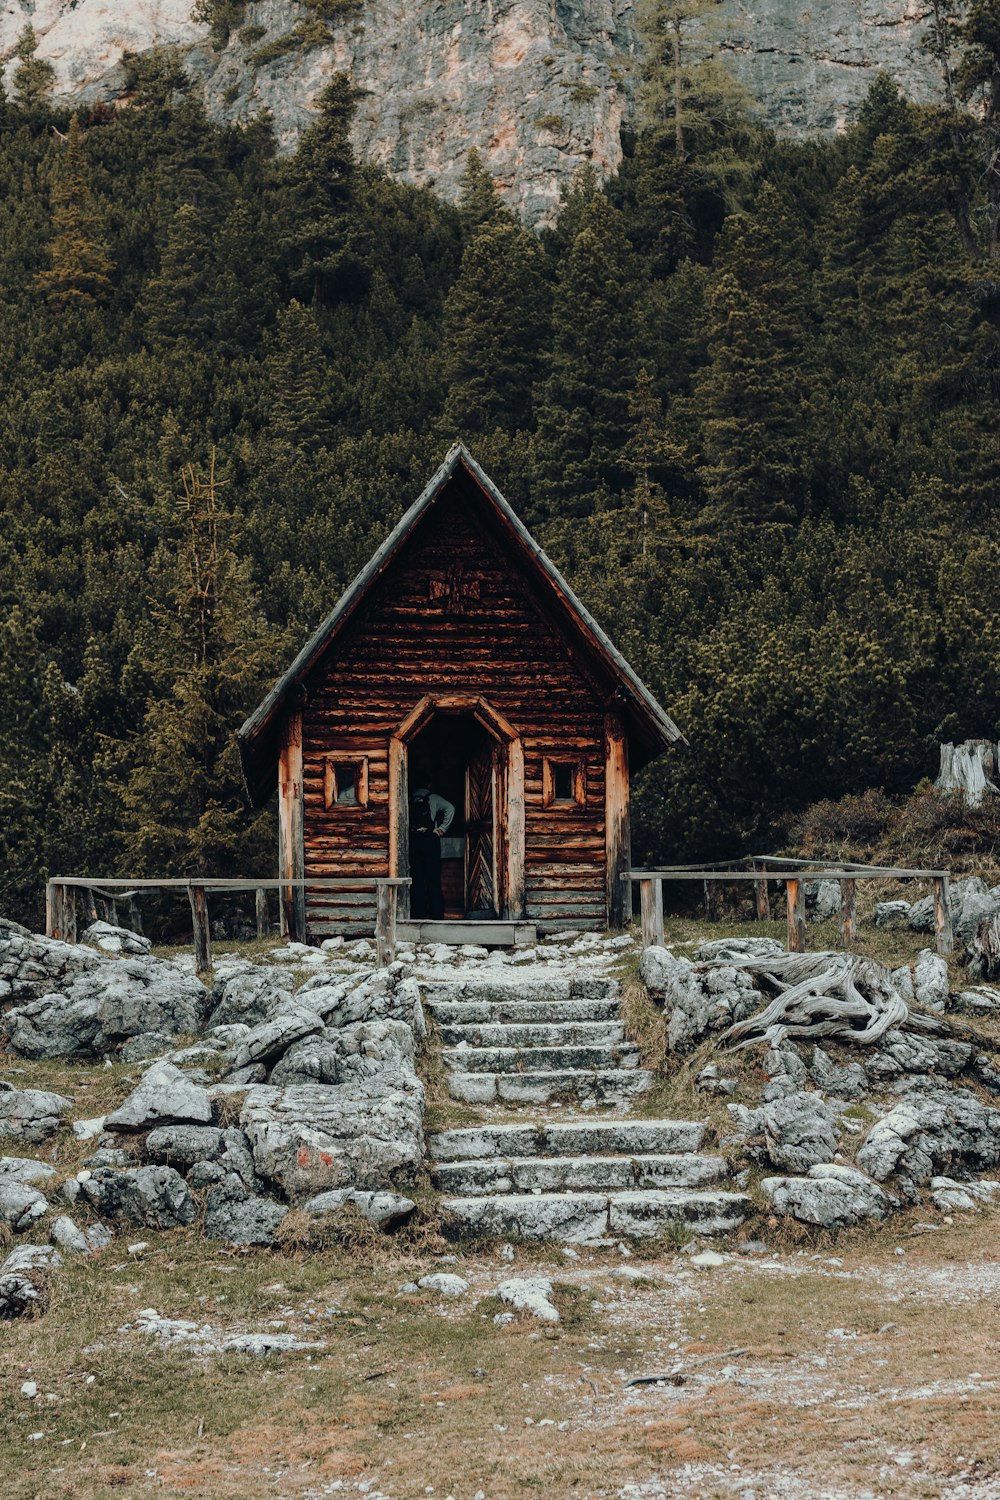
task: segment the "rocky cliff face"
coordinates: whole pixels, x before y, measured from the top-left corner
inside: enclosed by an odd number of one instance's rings
[[[395,175],[454,197],[469,147],[478,146],[507,200],[533,225],[552,218],[562,186],[586,160],[608,175],[621,161],[620,130],[633,105],[638,45],[634,0],[364,0],[326,21],[330,39],[317,47],[300,36],[315,14],[294,0],[260,0],[246,5],[239,29],[213,47],[207,26],[191,21],[191,0],[0,0],[0,51],[7,58],[29,20],[40,38],[39,54],[55,67],[57,96],[72,102],[115,97],[122,87],[121,54],[162,44],[177,45],[215,116],[241,120],[266,107],[273,112],[280,143],[290,149],[310,117],[310,103],[332,70],[347,70],[362,92],[355,128],[359,151]],[[843,127],[850,119],[877,69],[887,70],[913,98],[935,97],[936,77],[917,45],[929,8],[916,0],[816,0],[807,10],[789,0],[724,0],[710,41],[779,128],[801,135]]]

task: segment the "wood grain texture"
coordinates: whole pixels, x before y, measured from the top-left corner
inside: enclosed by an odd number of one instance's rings
[[[553,620],[499,534],[467,508],[458,492],[442,496],[308,681],[302,720],[302,772],[305,876],[408,874],[408,749],[435,712],[471,711],[497,743],[495,854],[500,912],[506,918],[605,922],[608,913],[605,700],[590,668]],[[367,806],[327,806],[327,760],[365,756],[367,765]],[[545,758],[553,756],[580,762],[582,803],[544,807]],[[306,889],[305,904],[310,934],[358,922],[358,909],[335,893],[314,896]],[[616,750],[616,862],[627,868],[627,747],[623,737]],[[399,920],[408,917],[407,892],[400,898]],[[487,708],[483,715],[467,707],[479,697]],[[461,580],[472,578],[477,587],[465,590]]]

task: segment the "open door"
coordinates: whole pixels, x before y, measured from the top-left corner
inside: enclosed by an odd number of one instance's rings
[[[496,845],[495,831],[496,811],[496,756],[493,742],[485,738],[471,753],[466,770],[466,917],[480,919],[497,917]]]

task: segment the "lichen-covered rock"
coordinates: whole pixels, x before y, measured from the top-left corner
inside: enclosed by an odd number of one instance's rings
[[[839,882],[835,880],[822,880],[815,882],[807,882],[805,890],[807,908],[810,912],[811,919],[818,922],[832,919],[838,915],[841,905],[841,894]]]
[[[48,1211],[48,1201],[42,1193],[30,1185],[9,1178],[0,1180],[0,1222],[7,1224],[16,1233],[24,1232]]]
[[[859,1100],[869,1092],[870,1084],[865,1068],[861,1063],[854,1062],[838,1067],[821,1047],[816,1046],[813,1050],[810,1066],[811,1077],[826,1094],[842,1100]]]
[[[111,1244],[113,1237],[110,1230],[99,1222],[80,1229],[69,1216],[60,1215],[53,1221],[51,1229],[52,1238],[61,1249],[71,1254],[84,1255],[91,1255]]]
[[[936,1012],[943,1012],[947,1005],[949,990],[949,980],[947,963],[944,958],[928,949],[922,949],[913,972],[913,983],[914,997],[917,1003]]]
[[[219,1185],[211,1188],[207,1195],[204,1224],[206,1237],[236,1245],[270,1246],[274,1244],[276,1231],[289,1210],[286,1206],[252,1193],[238,1175],[230,1174]]]
[[[274,1066],[270,1075],[272,1085],[284,1087],[307,1084],[335,1084],[340,1078],[341,1053],[336,1033],[325,1028],[294,1043]]]
[[[0,1137],[11,1136],[36,1144],[43,1141],[57,1130],[63,1122],[62,1117],[74,1106],[70,1099],[52,1092],[34,1089],[19,1089],[6,1082],[0,1081]]]
[[[109,1050],[128,1038],[153,1031],[171,1035],[196,1031],[202,1023],[205,988],[194,976],[182,973],[174,964],[150,957],[117,959],[95,957],[96,966],[70,979],[59,991],[51,990],[9,1011],[4,1019],[12,1049],[35,1060],[63,1057],[89,1057]]]
[[[835,1115],[820,1094],[810,1091],[800,1091],[766,1103],[760,1112],[767,1154],[773,1164],[788,1171],[801,1173],[818,1164],[830,1161],[838,1146]]]
[[[968,1090],[935,1088],[910,1094],[872,1126],[857,1155],[858,1165],[880,1183],[895,1173],[906,1196],[916,1198],[918,1185],[939,1174],[958,1178],[995,1167],[1000,1161],[1000,1111],[984,1104]]]
[[[242,961],[218,966],[216,980],[207,999],[207,1028],[242,1023],[252,1028],[272,1019],[288,1001],[294,988],[294,980],[291,974],[271,965],[261,966]]]
[[[875,916],[875,924],[877,928],[885,928],[902,927],[907,925],[909,918],[911,904],[903,899],[876,903]]]
[[[749,973],[726,964],[696,966],[686,959],[676,957],[665,948],[651,946],[644,951],[640,960],[640,976],[653,999],[663,1004],[667,1019],[668,1042],[671,1050],[682,1052],[688,1050],[710,1032],[723,1030],[759,1007],[762,1002]]]
[[[105,1122],[107,1130],[126,1131],[142,1131],[170,1122],[182,1122],[194,1124],[208,1124],[212,1119],[212,1104],[206,1089],[193,1081],[171,1062],[156,1062],[143,1076],[138,1086],[119,1108],[107,1117]]]
[[[89,926],[82,934],[80,941],[86,943],[104,953],[115,955],[145,956],[149,953],[152,945],[149,939],[129,929],[114,926],[102,921],[97,921]]]
[[[950,889],[950,907],[955,935],[965,940],[970,938],[982,922],[1000,912],[1000,899],[990,891],[979,877],[970,877],[964,881],[956,882]],[[935,907],[933,895],[929,895],[910,905],[908,920],[912,931],[929,933],[935,931]]]
[[[325,1191],[308,1200],[303,1207],[312,1217],[320,1217],[338,1212],[346,1205],[353,1205],[362,1216],[376,1227],[386,1229],[400,1224],[415,1212],[416,1203],[403,1195],[389,1191],[370,1191],[352,1188],[343,1188]]]
[[[277,1184],[290,1200],[304,1199],[327,1189],[354,1186],[373,1189],[390,1186],[399,1171],[416,1168],[423,1156],[423,1089],[415,1075],[382,1071],[377,1076],[337,1086],[299,1086],[282,1089],[264,1086],[251,1089],[242,1110],[241,1124],[251,1143],[256,1171],[264,1180]]]
[[[0,1320],[10,1320],[16,1317],[37,1314],[44,1306],[46,1284],[50,1270],[62,1264],[62,1258],[54,1246],[46,1244],[20,1246],[11,1251],[0,1265]]]
[[[102,962],[99,956],[88,948],[62,942],[31,934],[28,930],[4,918],[0,918],[0,999],[21,1002],[35,998],[46,991],[59,987],[77,975],[95,968]]]
[[[552,1324],[560,1322],[560,1315],[553,1301],[553,1286],[551,1280],[542,1276],[508,1278],[498,1286],[496,1292],[498,1299],[517,1311],[523,1311],[542,1321]]]
[[[268,1065],[283,1055],[291,1045],[312,1033],[322,1030],[323,1022],[316,1012],[294,1000],[288,1000],[275,1017],[253,1028],[237,1045],[233,1055],[232,1066],[234,1070],[258,1064]]]
[[[28,1184],[46,1180],[55,1176],[55,1169],[48,1163],[31,1158],[13,1157],[0,1157],[0,1181],[13,1181]]]
[[[884,1220],[899,1203],[862,1172],[848,1166],[827,1162],[812,1166],[806,1176],[765,1178],[760,1185],[778,1212],[788,1214],[801,1221],[830,1229],[846,1228],[871,1220]]]
[[[145,1152],[151,1161],[173,1166],[182,1170],[201,1160],[217,1160],[226,1148],[223,1129],[209,1125],[181,1124],[170,1124],[156,1127],[149,1132],[145,1142]]]
[[[866,1070],[872,1079],[886,1080],[907,1073],[919,1075],[934,1074],[944,1077],[953,1077],[964,1070],[974,1050],[969,1043],[948,1039],[936,1039],[896,1030],[886,1032],[881,1048],[874,1052],[866,1052],[865,1060]]]
[[[185,1181],[173,1168],[166,1166],[145,1166],[131,1169],[99,1168],[82,1182],[82,1193],[102,1216],[113,1219],[126,1219],[133,1223],[154,1229],[169,1229],[192,1223],[196,1215],[196,1205]]]
[[[693,954],[694,961],[725,964],[748,958],[756,960],[779,956],[786,951],[777,940],[766,937],[755,937],[751,938],[730,938],[711,940],[700,945]]]
[[[805,1063],[793,1044],[787,1041],[780,1046],[771,1048],[764,1058],[764,1070],[767,1080],[762,1093],[762,1098],[766,1102],[789,1096],[801,1090],[807,1081],[808,1075]]]
[[[407,975],[404,963],[396,962],[387,969],[370,972],[360,983],[355,976],[335,981],[324,975],[317,975],[306,981],[296,993],[296,1002],[315,1010],[330,1030],[337,1030],[360,1022],[385,1021],[399,1021],[408,1025],[419,1040],[427,1033],[421,1003],[419,987],[414,979]]]

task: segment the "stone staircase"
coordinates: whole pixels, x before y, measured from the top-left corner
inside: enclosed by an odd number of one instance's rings
[[[640,1068],[638,1051],[627,1042],[619,1011],[619,986],[611,979],[589,978],[528,979],[483,976],[464,980],[435,979],[422,984],[424,1003],[440,1028],[450,1091],[455,1098],[488,1108],[491,1118],[484,1124],[432,1134],[429,1146],[446,1216],[477,1233],[577,1242],[663,1234],[680,1225],[705,1235],[736,1229],[751,1209],[747,1197],[718,1187],[726,1172],[724,1159],[700,1153],[707,1127],[694,1121],[624,1119],[626,1106],[653,1083],[653,1074]],[[614,1118],[597,1118],[598,1106],[615,1109]],[[528,1106],[545,1114],[520,1118]]]

